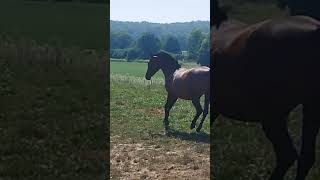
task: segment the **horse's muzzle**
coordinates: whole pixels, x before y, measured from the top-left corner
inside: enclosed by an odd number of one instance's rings
[[[149,76],[145,75],[146,80],[150,80],[152,78]]]

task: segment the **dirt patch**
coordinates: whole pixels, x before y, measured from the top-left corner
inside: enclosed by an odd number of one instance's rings
[[[146,109],[137,109],[138,112],[147,113],[160,115],[164,115],[164,108],[148,108]]]
[[[199,153],[196,147],[188,147],[188,144],[179,145],[175,148],[161,147],[164,145],[148,145],[141,143],[118,143],[111,139],[111,179],[191,179],[209,179],[210,173],[209,151],[203,151],[209,153]]]

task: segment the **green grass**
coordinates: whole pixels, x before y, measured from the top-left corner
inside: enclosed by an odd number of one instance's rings
[[[129,76],[140,77],[144,77],[147,70],[147,63],[139,62],[117,62],[111,61],[110,66],[110,70],[111,74],[119,74]],[[156,77],[163,77],[162,72],[158,72],[155,76]]]
[[[64,47],[73,47],[73,46],[92,49],[106,49],[108,41],[107,37],[109,27],[108,20],[109,5],[104,4],[82,3],[74,3],[76,2],[66,3],[30,2],[19,0],[2,0],[0,8],[0,21],[1,33],[6,33],[15,38],[23,38],[35,40],[43,43],[56,44],[60,44]]]
[[[39,50],[44,48],[36,44],[29,46],[21,45],[25,42],[10,41],[10,43],[0,40],[0,47],[1,54],[0,61],[0,139],[1,143],[0,150],[0,178],[6,179],[104,179],[105,175],[106,142],[105,101],[106,96],[104,78],[106,72],[101,71],[102,66],[92,54],[87,54],[74,50],[71,54],[66,53],[70,49],[57,49],[49,46],[49,55]],[[54,58],[59,51],[66,52],[64,57]]]
[[[103,4],[81,3],[64,3],[28,2],[21,0],[2,0],[0,8],[0,117],[0,179],[78,179],[105,179],[106,173],[107,142],[106,107],[105,103],[107,94],[105,87],[108,72],[103,71],[105,65],[99,61],[102,57],[101,50],[105,51],[108,40],[108,17],[109,7]],[[84,49],[94,49],[99,54],[81,51]]]
[[[246,123],[233,120],[223,117],[219,117],[214,126],[213,144],[212,145],[211,157],[214,163],[214,169],[212,172],[212,177],[221,180],[264,180],[269,178],[273,169],[275,166],[275,157],[272,145],[266,138],[259,124],[251,123]],[[289,116],[289,132],[298,151],[300,153],[302,118],[302,108],[300,107],[291,112]],[[316,151],[317,160],[314,166],[309,173],[308,180],[317,180],[320,176],[320,163],[319,159],[320,155],[320,140],[318,136]],[[286,179],[294,179],[296,172],[296,164],[288,171]]]

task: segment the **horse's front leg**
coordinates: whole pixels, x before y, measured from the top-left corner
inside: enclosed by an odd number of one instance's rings
[[[285,175],[287,171],[294,163],[298,156],[295,148],[290,137],[288,132],[287,121],[286,119],[279,119],[278,121],[266,122],[262,122],[263,129],[266,136],[271,142],[273,145],[274,151],[276,155],[276,167],[273,172],[269,180],[283,180]]]
[[[169,118],[169,113],[172,107],[177,100],[177,97],[174,96],[169,93],[168,92],[167,100],[164,108],[165,112],[165,116],[163,122],[163,123],[165,130],[165,134],[168,134],[169,127],[169,123],[168,116]]]
[[[191,125],[190,126],[191,129],[195,128],[196,124],[196,122],[199,117],[203,111],[203,110],[200,103],[200,97],[192,99],[192,102],[196,110],[196,114],[193,120],[192,121]]]
[[[204,105],[203,116],[199,125],[196,130],[197,132],[201,132],[200,131],[203,125],[205,119],[208,113],[209,109],[210,96],[209,94],[205,94],[205,100]]]
[[[303,119],[302,140],[302,144],[300,154],[298,161],[298,165],[297,174],[296,180],[305,180],[306,177],[309,171],[313,165],[315,161],[315,156],[316,140],[319,129],[318,114],[318,109],[312,107],[312,108],[307,105],[304,105],[303,112],[304,117]]]

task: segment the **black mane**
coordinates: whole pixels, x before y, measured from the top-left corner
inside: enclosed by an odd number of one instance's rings
[[[160,57],[158,58],[163,59],[165,59],[165,61],[170,62],[172,62],[172,65],[176,66],[174,67],[178,69],[182,67],[181,66],[176,59],[173,58],[169,53],[162,51],[161,51],[153,55]]]

